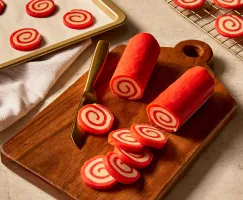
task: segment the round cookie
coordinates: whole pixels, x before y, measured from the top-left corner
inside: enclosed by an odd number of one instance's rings
[[[166,143],[168,139],[166,135],[165,136],[164,131],[160,131],[160,130],[148,124],[140,124],[134,123],[131,127],[130,131],[133,138],[141,143],[146,146],[149,146],[154,148],[159,149],[163,148]]]
[[[31,0],[26,6],[26,10],[27,14],[33,17],[40,18],[48,17],[49,16],[53,14],[56,8],[55,4],[53,0]]]
[[[117,182],[109,173],[105,168],[104,163],[104,156],[97,156],[85,162],[81,169],[81,176],[85,184],[94,189],[104,190],[113,187]]]
[[[84,29],[89,27],[93,24],[94,20],[93,15],[89,12],[84,10],[78,9],[74,9],[66,13],[63,17],[63,21],[64,25],[70,28],[75,29]]]
[[[197,9],[202,7],[205,1],[206,0],[174,0],[174,3],[179,6],[185,9],[191,9],[189,10]]]
[[[243,36],[243,18],[239,16],[235,15],[223,15],[218,18],[217,18],[215,23],[215,27],[218,33],[223,36],[230,38],[234,38],[238,37]]]
[[[141,143],[137,141],[131,136],[130,131],[129,129],[125,128],[121,129],[115,130],[110,133],[108,137],[108,142],[112,145],[116,147],[118,147],[129,152],[139,153],[143,148],[144,147]]]
[[[152,160],[153,159],[153,155],[149,148],[144,148],[141,152],[137,153],[132,153],[124,150],[117,147],[115,147],[114,150],[114,152],[119,158],[122,162],[136,169],[142,169],[148,166]]]
[[[79,128],[80,127],[81,128],[86,132],[97,135],[100,135],[108,133],[112,127],[114,122],[114,117],[112,113],[105,107],[99,104],[90,104],[83,106],[79,111],[77,120]]]
[[[237,9],[242,7],[243,5],[243,1],[241,0],[214,0],[214,3],[219,6],[226,9]]]
[[[35,49],[39,47],[41,42],[41,36],[39,32],[35,29],[31,28],[24,28],[16,31],[10,36],[10,43],[13,48],[20,51],[30,51]]]
[[[110,152],[105,156],[104,163],[106,169],[109,173],[113,177],[119,182],[125,184],[131,184],[137,181],[140,177],[140,172],[130,166],[127,165],[121,161],[117,155],[114,152]]]

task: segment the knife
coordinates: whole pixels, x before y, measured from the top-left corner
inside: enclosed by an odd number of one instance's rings
[[[92,59],[86,83],[81,99],[72,124],[71,131],[71,136],[74,143],[79,149],[81,149],[84,143],[85,139],[85,133],[82,129],[78,127],[77,122],[77,117],[79,109],[83,106],[87,104],[90,104],[97,103],[97,98],[94,91],[94,85],[97,78],[106,60],[109,50],[109,42],[100,40],[97,45]]]

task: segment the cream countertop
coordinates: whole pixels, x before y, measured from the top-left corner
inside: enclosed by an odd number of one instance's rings
[[[111,42],[113,47],[118,44],[122,43],[126,43],[129,38],[140,31],[146,31],[152,33],[159,42],[161,46],[173,46],[181,40],[192,39],[196,39],[205,41],[213,48],[214,54],[213,70],[228,89],[239,105],[239,114],[204,152],[185,176],[166,198],[166,200],[207,200],[211,199],[218,200],[243,200],[243,192],[242,188],[243,182],[243,104],[243,62],[228,51],[192,24],[179,15],[174,11],[162,0],[125,0],[121,1],[117,0],[112,0],[127,13],[128,21],[124,26],[95,38],[94,40],[105,39]],[[92,47],[86,50],[62,76],[49,93],[46,99],[35,108],[26,116],[10,127],[6,130],[0,133],[0,146],[25,125],[30,119],[44,108],[56,98],[76,80],[88,69],[91,58],[96,42],[94,42]],[[51,200],[54,198],[24,180],[13,173],[0,163],[0,200]]]

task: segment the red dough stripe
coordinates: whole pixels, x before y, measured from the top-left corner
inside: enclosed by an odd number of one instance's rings
[[[109,134],[108,141],[110,144],[120,148],[127,151],[132,152],[140,152],[143,148],[144,147],[141,143],[137,141],[131,136],[130,131],[129,129],[123,128],[125,129],[120,129],[113,131]]]
[[[4,10],[5,6],[5,5],[4,1],[0,0],[0,14],[2,14]]]
[[[26,11],[30,16],[40,18],[47,17],[54,13],[56,7],[54,1],[52,0],[31,0],[26,6]]]
[[[174,3],[179,6],[185,9],[196,9],[202,7],[205,1],[206,0],[174,0]]]
[[[99,135],[108,133],[112,127],[114,122],[114,117],[112,113],[105,107],[99,104],[90,104],[83,106],[79,111],[77,120],[78,122],[78,126],[80,127],[86,132]]]
[[[130,184],[135,182],[136,181],[140,178],[140,172],[133,168],[127,165],[121,161],[117,155],[113,152],[109,152],[106,156],[104,162],[105,167],[108,172],[119,182],[125,184]]]
[[[215,27],[219,34],[220,34],[226,37],[231,38],[239,37],[243,36],[243,19],[241,16],[233,15],[223,15],[218,18],[217,18],[215,23]]]
[[[163,148],[167,141],[167,136],[165,136],[164,132],[163,132],[152,126],[147,124],[136,124],[136,123],[131,126],[131,134],[136,140],[140,142],[144,145],[152,147],[159,149]]]
[[[10,43],[13,48],[17,50],[24,51],[30,51],[35,49],[39,47],[41,41],[41,37],[38,31],[34,29],[30,28],[25,28],[15,31],[10,37]]]
[[[114,148],[114,153],[116,153],[116,154],[122,162],[136,169],[141,169],[146,167],[149,165],[153,158],[153,155],[150,149],[146,148],[142,150],[142,151],[138,153],[134,153],[128,152],[117,147]]]
[[[113,178],[105,168],[104,163],[104,156],[97,156],[85,162],[81,169],[81,175],[83,180],[85,184],[94,189],[108,189],[112,187],[116,184],[117,181]]]
[[[66,13],[63,17],[63,23],[68,27],[74,29],[82,29],[90,27],[93,24],[94,20],[93,15],[89,12],[84,10],[78,9],[74,9]]]

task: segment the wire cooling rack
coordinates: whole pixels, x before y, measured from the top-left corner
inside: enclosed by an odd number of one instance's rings
[[[233,9],[224,9],[214,4],[215,3],[211,0],[206,0],[204,5],[203,7],[196,10],[190,10],[184,9],[176,5],[173,1],[174,0],[166,0],[164,1],[168,4],[175,10],[185,18],[187,19],[214,39],[242,60],[243,60],[243,37],[238,38],[234,39],[230,39],[226,37],[219,35],[215,28],[215,22],[216,18],[222,15],[227,14],[236,14],[242,16],[243,14],[243,9],[231,10]]]

